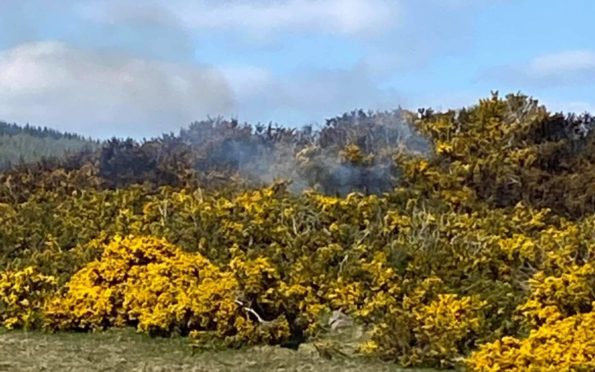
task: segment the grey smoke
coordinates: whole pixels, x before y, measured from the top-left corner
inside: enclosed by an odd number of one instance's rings
[[[325,193],[344,195],[354,191],[370,193],[380,193],[390,190],[398,182],[399,172],[392,158],[398,152],[426,156],[430,148],[428,140],[416,132],[402,110],[391,112],[378,112],[374,113],[354,112],[327,121],[327,125],[321,131],[313,131],[309,128],[295,130],[291,141],[279,140],[263,140],[264,131],[259,134],[243,132],[248,127],[236,128],[236,135],[224,134],[217,141],[216,123],[206,124],[193,135],[183,131],[181,136],[186,136],[196,146],[203,146],[211,140],[210,149],[198,167],[203,170],[212,167],[221,170],[235,170],[244,178],[268,185],[277,180],[291,181],[290,189],[295,192],[300,192],[311,187]],[[341,154],[341,150],[351,144],[357,145],[366,154],[372,154],[375,158],[370,164],[362,165],[349,163]]]

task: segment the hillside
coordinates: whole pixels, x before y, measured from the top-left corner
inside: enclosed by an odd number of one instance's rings
[[[95,152],[81,152],[0,172],[0,326],[72,333],[131,327],[152,337],[182,336],[197,350],[273,345],[299,350],[310,344],[322,358],[371,358],[409,367],[454,368],[476,370],[595,370],[595,344],[591,335],[595,325],[595,120],[591,115],[553,113],[532,98],[517,93],[503,97],[494,94],[472,106],[440,112],[430,110],[378,112],[354,111],[328,120],[320,130],[242,124],[232,120],[217,119],[194,123],[178,134],[141,142],[113,139],[102,144]]]
[[[75,134],[61,132],[47,128],[35,127],[27,125],[22,126],[0,122],[0,169],[5,169],[13,165],[35,162],[43,158],[60,157],[69,152],[76,152],[86,148],[96,148],[99,143]]]

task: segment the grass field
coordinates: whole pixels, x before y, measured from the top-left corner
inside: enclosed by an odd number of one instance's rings
[[[347,357],[322,358],[312,344],[303,344],[298,351],[276,347],[260,347],[241,350],[209,351],[194,352],[189,346],[186,340],[181,338],[151,338],[138,334],[131,330],[120,330],[94,334],[72,333],[49,334],[38,332],[8,331],[0,329],[0,371],[360,371],[404,371],[393,364]]]

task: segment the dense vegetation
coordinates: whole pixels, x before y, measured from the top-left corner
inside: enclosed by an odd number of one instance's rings
[[[595,285],[595,120],[589,115],[566,115],[551,113],[530,98],[516,94],[504,98],[494,95],[467,109],[439,112],[430,111],[354,112],[329,120],[321,130],[253,126],[219,119],[196,123],[180,133],[138,143],[132,140],[110,140],[96,151],[85,151],[59,159],[11,168],[0,175],[0,322],[5,326],[79,331],[131,326],[153,335],[181,334],[200,344],[216,344],[231,347],[267,343],[294,347],[329,331],[327,320],[332,312],[348,316],[365,330],[357,352],[411,366],[451,367],[464,365],[474,370],[590,370],[595,368],[594,317]]]
[[[85,148],[94,148],[98,146],[97,142],[87,139],[75,134],[60,132],[52,129],[36,127],[28,125],[22,127],[15,124],[10,124],[0,121],[0,170],[9,168],[13,165],[35,162],[45,158],[60,157],[70,152],[75,153]]]

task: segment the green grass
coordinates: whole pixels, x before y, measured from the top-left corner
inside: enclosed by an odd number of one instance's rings
[[[206,351],[194,352],[184,338],[152,338],[136,333],[131,330],[114,330],[102,333],[49,333],[0,330],[0,371],[359,371],[403,371],[393,364],[356,358],[336,357],[329,359],[322,358],[312,344],[304,344],[297,351],[276,347],[257,347],[240,350]]]

